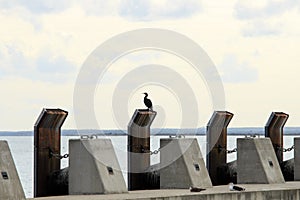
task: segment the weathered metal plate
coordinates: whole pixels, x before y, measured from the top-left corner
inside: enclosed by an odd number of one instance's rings
[[[278,161],[281,164],[283,161],[283,150],[282,152],[283,144],[283,129],[289,117],[289,115],[285,113],[281,112],[272,112],[265,126],[265,137],[269,137],[270,138],[274,148]]]
[[[135,190],[150,189],[145,183],[146,174],[145,172],[150,166],[150,127],[156,115],[157,112],[143,109],[136,109],[128,125],[128,190]]]
[[[229,112],[225,111],[215,111],[212,116],[207,125],[207,130],[206,134],[207,138],[207,161],[206,163],[209,174],[213,185],[218,185],[223,184],[224,180],[220,180],[218,176],[218,168],[226,164],[227,160],[227,151],[226,153],[227,145],[227,127],[233,117],[233,114]]]
[[[60,159],[53,157],[49,156],[50,149],[54,153],[60,154],[60,142],[61,128],[69,112],[59,109],[43,109],[36,122],[34,126],[34,196],[39,197],[52,195],[51,192],[51,188],[48,184],[48,179],[50,174],[55,171],[60,170]]]

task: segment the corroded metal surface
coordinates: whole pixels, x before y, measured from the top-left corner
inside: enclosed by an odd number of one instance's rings
[[[60,154],[60,142],[61,128],[69,112],[59,109],[43,109],[36,122],[34,126],[34,196],[37,197],[53,195],[51,192],[51,188],[48,183],[49,175],[55,171],[60,170],[60,160],[50,155],[50,152],[57,154]]]
[[[223,184],[224,180],[220,180],[220,179],[218,175],[218,168],[225,165],[227,161],[227,127],[233,117],[233,114],[229,112],[225,111],[215,111],[212,116],[207,125],[207,130],[206,134],[207,138],[207,152],[206,163],[209,174],[213,185],[218,185]]]
[[[150,167],[150,127],[157,113],[154,111],[142,109],[136,109],[128,125],[128,190],[137,190],[146,189],[149,187],[145,183],[146,175],[145,171]]]
[[[283,161],[283,150],[282,152],[283,146],[283,129],[285,124],[289,117],[289,115],[285,113],[281,112],[272,112],[265,126],[265,137],[269,137],[270,138],[274,148],[278,161],[281,164]]]

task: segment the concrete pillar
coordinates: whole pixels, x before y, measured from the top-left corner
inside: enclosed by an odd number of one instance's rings
[[[283,161],[283,150],[282,152],[283,144],[283,128],[285,124],[288,119],[289,115],[285,113],[281,112],[272,112],[265,126],[265,137],[269,137],[270,138],[272,143],[279,163],[281,164]]]
[[[121,193],[126,193],[127,189],[114,149],[110,139],[93,139],[81,140],[78,139],[74,140],[69,140],[69,195],[90,194],[98,194]]]
[[[139,190],[148,189],[148,187],[145,183],[146,174],[146,170],[150,167],[150,127],[156,115],[157,112],[146,109],[136,109],[128,125],[128,190]]]
[[[0,199],[3,200],[25,200],[25,196],[19,177],[12,157],[7,141],[0,141],[0,194]]]
[[[60,170],[60,159],[55,157],[51,156],[51,153],[58,154],[60,155],[60,142],[61,128],[69,112],[59,109],[43,109],[34,126],[34,197],[39,197],[55,195],[55,192],[49,184],[49,178],[50,174],[56,171]]]
[[[206,168],[204,162],[197,140],[198,139],[161,139],[160,142],[160,189],[173,189],[178,188],[187,189],[191,186],[199,187],[204,188],[212,187],[212,184]]]
[[[227,127],[233,117],[233,114],[229,112],[225,111],[215,111],[212,116],[207,125],[207,130],[206,134],[207,140],[207,149],[206,147],[207,153],[206,162],[208,171],[213,185],[219,185],[223,182],[218,175],[218,169],[223,166],[227,163],[227,154],[226,150],[227,148]]]
[[[277,159],[271,142],[269,138],[238,138],[237,141],[237,183],[248,184],[268,184],[283,183],[285,182]]]

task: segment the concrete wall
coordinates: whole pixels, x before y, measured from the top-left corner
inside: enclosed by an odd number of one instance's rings
[[[69,140],[69,194],[99,194],[118,193],[122,193],[127,192],[127,188],[113,147],[110,139],[96,139],[92,140]]]
[[[271,142],[269,138],[237,138],[237,183],[266,183],[264,184],[271,183],[285,183],[282,173],[276,156]]]
[[[25,199],[25,195],[21,184],[19,178],[9,147],[7,143],[7,141],[0,141],[0,199],[3,200],[23,200]]]
[[[212,187],[212,184],[205,166],[203,158],[198,144],[197,139],[160,139],[160,168],[161,166],[160,175],[160,188],[188,188],[191,186],[195,186],[205,188]]]

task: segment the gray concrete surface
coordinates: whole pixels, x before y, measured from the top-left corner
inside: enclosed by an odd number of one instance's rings
[[[169,138],[167,139],[160,139],[160,168],[161,166],[160,175],[160,188],[164,189],[185,188],[189,188],[190,186],[194,186],[204,188],[213,187],[208,173],[198,144],[197,139],[179,139]]]
[[[124,200],[124,199],[129,200],[191,200],[298,200],[300,196],[300,182],[288,182],[284,184],[247,184],[239,185],[246,188],[246,190],[242,192],[233,191],[229,191],[228,185],[222,186],[215,186],[211,188],[208,188],[204,191],[192,193],[187,189],[157,190],[131,191],[125,194],[94,195],[63,196],[51,197],[37,198],[33,200]],[[34,199],[27,199],[32,200]]]
[[[296,181],[300,181],[300,137],[295,137],[294,140],[294,180]]]
[[[0,199],[3,200],[25,200],[25,196],[19,177],[12,157],[7,141],[0,141]]]
[[[285,182],[277,159],[275,154],[274,149],[270,140],[270,138],[238,138],[237,141],[237,183],[268,183],[272,184],[277,183],[283,183]]]
[[[127,189],[113,146],[110,139],[77,140],[69,140],[69,194],[99,194],[118,193],[122,193],[127,192]]]

